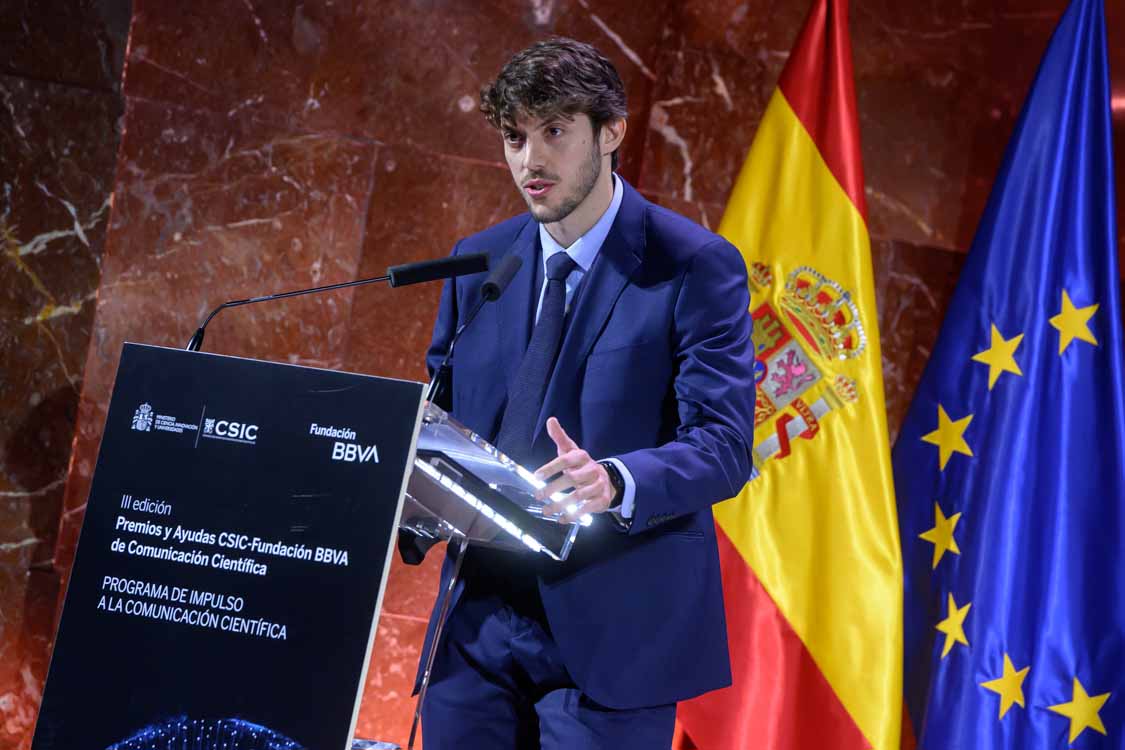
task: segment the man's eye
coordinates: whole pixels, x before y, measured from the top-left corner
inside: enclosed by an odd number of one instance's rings
[[[509,132],[504,135],[505,141],[510,144],[514,145],[518,145],[522,143],[523,139],[518,133]]]
[[[548,134],[554,137],[562,136],[563,132],[562,128],[557,127],[553,127],[548,129]]]

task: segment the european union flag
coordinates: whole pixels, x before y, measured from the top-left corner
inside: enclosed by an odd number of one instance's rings
[[[907,704],[919,746],[927,750],[973,748],[1123,748],[1125,744],[1125,391],[1114,206],[1109,81],[1102,0],[1073,0],[1054,34],[1018,123],[935,348],[892,454],[905,568],[905,684]]]

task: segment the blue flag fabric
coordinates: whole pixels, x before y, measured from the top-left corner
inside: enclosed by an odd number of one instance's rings
[[[1124,748],[1125,737],[1125,393],[1114,202],[1109,84],[1103,0],[1073,0],[1054,34],[1022,112],[935,347],[892,454],[905,568],[905,685],[907,706],[919,747],[929,750],[971,748]]]

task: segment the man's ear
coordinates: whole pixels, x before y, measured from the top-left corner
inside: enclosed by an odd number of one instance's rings
[[[618,149],[623,141],[627,128],[627,120],[622,117],[612,119],[603,124],[600,133],[600,138],[601,142],[600,146],[602,155],[606,156]]]

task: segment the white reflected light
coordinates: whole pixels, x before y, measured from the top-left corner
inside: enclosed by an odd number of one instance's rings
[[[544,547],[536,540],[528,534],[524,533],[518,526],[469,492],[451,478],[428,463],[416,458],[415,466],[434,481],[449,490],[456,496],[464,501],[521,543],[535,552],[543,552],[554,559],[559,559],[554,553]],[[593,519],[587,514],[580,519],[580,523],[584,526],[589,526]],[[533,475],[525,471],[533,479]]]

